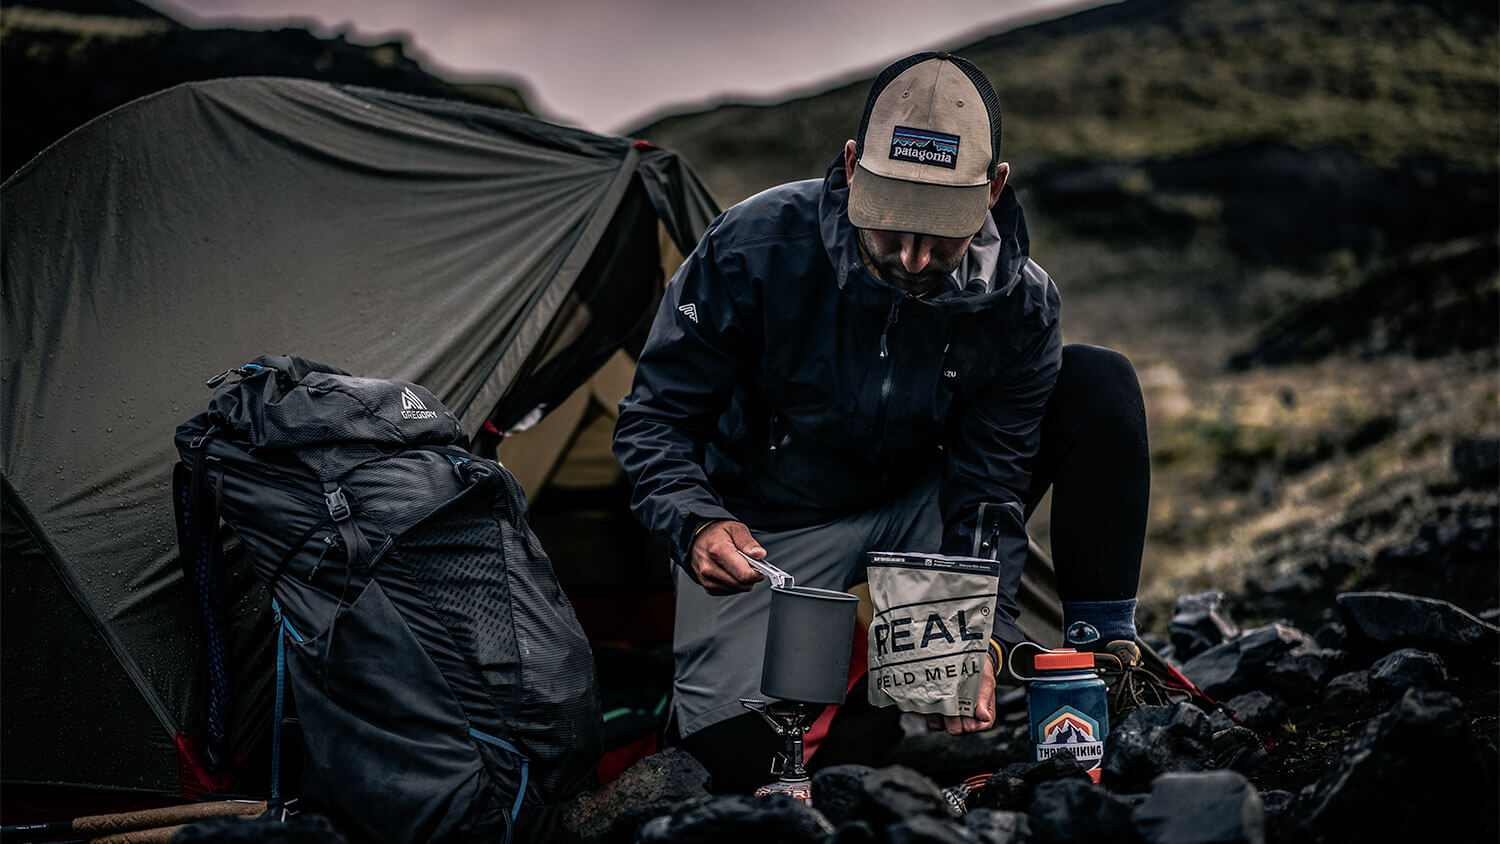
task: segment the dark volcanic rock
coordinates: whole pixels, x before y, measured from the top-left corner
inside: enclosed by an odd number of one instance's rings
[[[1394,592],[1341,593],[1336,600],[1349,634],[1376,645],[1430,649],[1446,655],[1479,653],[1491,657],[1500,643],[1500,628],[1486,623],[1449,602]]]
[[[858,765],[839,765],[820,770],[812,778],[814,802],[830,821],[837,825],[858,821],[867,821],[876,830],[920,814],[945,819],[952,817],[952,810],[940,787],[922,774],[901,766],[889,766],[876,769]]]
[[[1369,670],[1347,672],[1330,680],[1325,688],[1322,700],[1324,708],[1342,712],[1350,712],[1364,705],[1370,698]]]
[[[1295,802],[1297,795],[1290,791],[1279,789],[1261,791],[1260,795],[1268,825],[1274,825],[1287,811]]]
[[[828,844],[882,844],[883,840],[868,823],[861,821],[852,821],[839,826],[832,837],[828,840]]]
[[[1290,652],[1277,661],[1266,674],[1263,680],[1263,688],[1291,702],[1306,703],[1316,699],[1327,679],[1334,675],[1347,659],[1347,654],[1340,650],[1317,648]]]
[[[822,844],[835,830],[821,814],[799,801],[780,795],[764,798],[741,795],[723,795],[680,807],[667,815],[653,819],[643,827],[638,840],[643,844],[699,844],[710,841],[720,844],[760,844],[767,841],[814,844]]]
[[[1036,787],[1041,783],[1065,779],[1072,779],[1091,782],[1085,768],[1069,753],[1063,752],[1040,762],[1015,763],[1007,766],[994,774],[983,788],[973,793],[965,802],[969,809],[983,808],[1018,811],[1023,811],[1029,806]]]
[[[1212,747],[1213,760],[1212,767],[1216,769],[1231,769],[1246,774],[1267,757],[1266,750],[1257,734],[1246,727],[1234,726],[1227,729],[1218,730],[1213,734]]]
[[[815,772],[811,778],[815,804],[828,820],[836,826],[841,826],[856,819],[865,796],[864,781],[875,769],[865,765],[850,764],[830,766]]]
[[[598,792],[583,796],[565,814],[563,825],[566,832],[580,839],[613,842],[629,842],[634,840],[641,825],[683,803],[707,797],[708,771],[686,751],[675,748],[668,748],[638,761]]]
[[[1028,817],[1023,812],[986,809],[970,809],[964,818],[964,825],[975,834],[978,839],[989,844],[1019,844],[1027,839],[1030,833]]]
[[[918,816],[906,821],[892,825],[885,831],[889,844],[978,844],[981,840],[969,829],[957,821],[940,819],[924,816]]]
[[[1292,626],[1276,623],[1246,632],[1242,637],[1216,646],[1186,662],[1182,672],[1208,695],[1221,700],[1241,692],[1256,688],[1274,664],[1291,652],[1316,649],[1316,644],[1305,634]]]
[[[879,765],[898,765],[915,770],[939,783],[959,782],[978,773],[994,770],[1021,754],[1015,749],[1018,745],[1024,753],[1025,730],[996,729],[984,732],[953,736],[944,731],[931,731],[904,738],[879,757]]]
[[[1485,759],[1459,700],[1448,693],[1408,690],[1388,712],[1367,724],[1362,732],[1348,743],[1337,766],[1311,792],[1300,799],[1294,812],[1299,832],[1312,841],[1495,841],[1500,780]]]
[[[1178,660],[1175,648],[1167,637],[1152,633],[1142,632],[1139,640],[1165,660]]]
[[[1408,688],[1431,689],[1443,686],[1448,680],[1448,673],[1442,659],[1433,653],[1412,648],[1402,648],[1387,655],[1374,663],[1369,670],[1370,689],[1377,694],[1392,698],[1399,696]]]
[[[1112,790],[1123,792],[1144,792],[1157,775],[1175,771],[1200,771],[1209,769],[1213,762],[1213,732],[1208,719],[1199,709],[1188,703],[1180,703],[1173,706],[1143,707],[1131,713],[1109,734],[1102,762],[1102,781]]]
[[[1068,779],[1044,783],[1037,788],[1032,800],[1028,815],[1032,842],[1047,842],[1139,842],[1131,820],[1132,803],[1086,781]]]
[[[1211,771],[1196,773],[1167,773],[1153,781],[1150,795],[1131,815],[1137,833],[1150,844],[1187,844],[1213,842],[1217,844],[1262,844],[1265,840],[1263,806],[1256,789],[1240,774],[1230,771]]]
[[[1347,638],[1347,631],[1343,624],[1335,621],[1326,623],[1321,626],[1314,632],[1313,637],[1317,644],[1325,648],[1336,649],[1342,648]]]
[[[1179,598],[1169,625],[1169,630],[1174,656],[1180,661],[1187,660],[1214,646],[1237,637],[1241,631],[1224,606],[1224,594],[1215,589]]]
[[[1290,709],[1284,701],[1265,692],[1256,690],[1237,696],[1225,702],[1224,706],[1244,723],[1255,729],[1264,730],[1274,727],[1282,721]]]

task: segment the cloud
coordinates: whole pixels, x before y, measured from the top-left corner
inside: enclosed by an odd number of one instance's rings
[[[419,5],[405,0],[155,0],[158,6],[197,25],[222,25],[227,18],[248,27],[286,19],[316,20],[326,35],[347,30],[352,40],[369,41],[403,32],[412,51],[430,70],[442,74],[522,80],[536,104],[550,116],[599,131],[617,131],[669,105],[695,104],[726,97],[767,99],[792,89],[803,90],[859,72],[872,73],[890,61],[917,50],[961,44],[986,25],[999,30],[1001,19],[1062,7],[1078,0],[1023,0],[999,5],[990,0],[934,0],[916,5],[909,0],[808,1],[804,0],[567,0],[433,0]]]

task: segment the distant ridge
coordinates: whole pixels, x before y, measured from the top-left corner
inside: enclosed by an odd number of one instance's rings
[[[365,46],[349,42],[342,35],[324,39],[296,27],[264,32],[226,28],[195,29],[134,0],[26,0],[0,8],[0,98],[4,118],[0,125],[0,178],[6,177],[48,145],[86,121],[131,100],[188,81],[244,75],[279,75],[363,85],[414,94],[462,100],[530,112],[520,84],[451,83],[427,72],[407,54],[403,40]]]
[[[1460,169],[1493,172],[1500,143],[1500,56],[1495,45],[1500,13],[1493,4],[1384,0],[1245,2],[1241,0],[1128,0],[1005,31],[967,44],[914,44],[912,49],[947,48],[977,64],[995,82],[1005,117],[1004,155],[1024,174],[1045,163],[1162,160],[1244,146],[1281,144],[1298,149],[1343,148],[1376,170],[1395,166],[1406,156],[1443,160]],[[772,105],[730,104],[655,120],[628,133],[682,152],[726,204],[783,181],[820,176],[846,138],[853,137],[869,78]]]

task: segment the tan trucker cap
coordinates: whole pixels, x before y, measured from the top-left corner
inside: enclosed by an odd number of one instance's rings
[[[997,170],[1001,123],[998,98],[985,75],[965,59],[945,53],[922,53],[900,60],[884,70],[872,86],[863,115],[857,145],[858,165],[850,186],[848,214],[851,222],[859,228],[919,233],[941,237],[967,237],[979,231],[989,207],[988,185]]]

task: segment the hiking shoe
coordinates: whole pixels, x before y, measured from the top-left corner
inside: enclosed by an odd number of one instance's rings
[[[1111,725],[1116,724],[1132,711],[1144,706],[1168,705],[1170,701],[1164,679],[1143,664],[1140,649],[1134,642],[1127,640],[1116,640],[1108,643],[1104,651],[1095,654],[1095,668],[1106,684]]]

